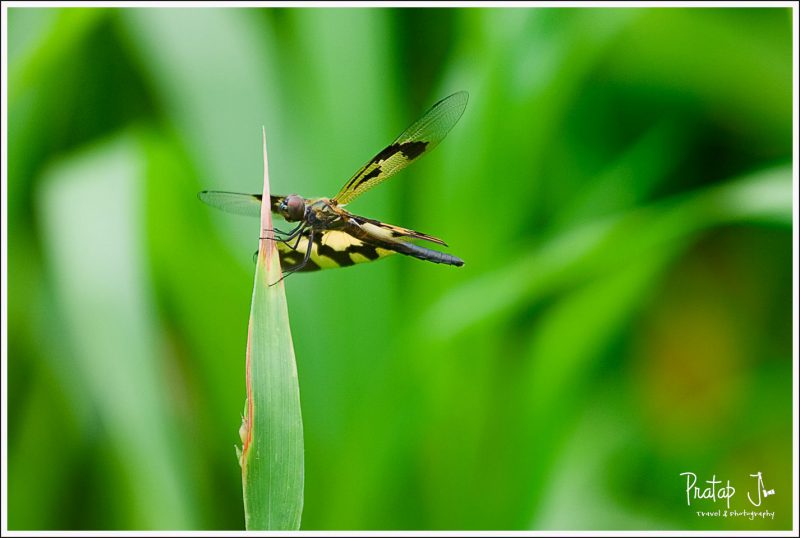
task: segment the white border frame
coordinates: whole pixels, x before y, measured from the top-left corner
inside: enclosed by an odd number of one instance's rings
[[[79,1],[3,2],[0,15],[0,29],[2,33],[2,124],[0,135],[2,142],[2,194],[0,208],[2,212],[1,241],[2,269],[0,273],[0,293],[2,300],[0,307],[0,341],[2,345],[2,374],[0,378],[0,392],[2,396],[2,420],[0,427],[2,438],[2,466],[0,528],[4,536],[183,536],[310,536],[529,536],[727,536],[731,535],[752,536],[798,536],[798,466],[800,462],[798,436],[798,409],[800,402],[798,395],[798,313],[798,271],[798,244],[800,237],[798,230],[798,141],[798,4],[790,1],[735,1],[725,2],[703,1],[648,2],[644,1],[568,2],[498,1],[373,1],[351,1],[275,1],[271,2],[169,1],[156,2],[106,1],[95,2]],[[54,7],[171,7],[175,8],[208,7],[283,7],[306,8],[397,7],[503,8],[556,7],[614,7],[618,8],[655,7],[783,7],[792,9],[793,39],[793,232],[793,383],[793,486],[794,510],[791,531],[510,531],[299,531],[295,532],[259,531],[9,531],[7,515],[7,441],[7,401],[8,307],[7,300],[8,282],[7,161],[8,63],[7,10],[11,7],[43,8]]]

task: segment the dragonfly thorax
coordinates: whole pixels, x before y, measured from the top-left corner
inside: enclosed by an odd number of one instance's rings
[[[322,198],[310,201],[307,205],[306,218],[306,222],[312,227],[316,229],[334,229],[341,221],[341,215],[335,208],[335,204],[330,200],[326,198]]]

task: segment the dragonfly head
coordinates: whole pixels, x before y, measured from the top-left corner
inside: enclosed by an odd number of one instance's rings
[[[304,218],[306,210],[305,202],[304,198],[298,195],[288,195],[281,202],[278,207],[278,210],[283,217],[288,222],[294,222],[302,220]]]

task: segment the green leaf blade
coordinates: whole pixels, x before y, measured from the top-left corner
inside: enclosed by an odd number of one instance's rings
[[[243,431],[242,473],[246,529],[251,530],[296,530],[300,528],[303,500],[304,465],[303,460],[303,432],[298,379],[284,287],[280,279],[281,269],[277,251],[273,241],[262,239],[260,243],[251,308],[248,336],[247,361],[247,401],[245,423]],[[266,237],[272,226],[269,205],[262,208],[261,237]],[[266,151],[264,147],[264,196],[269,196]]]

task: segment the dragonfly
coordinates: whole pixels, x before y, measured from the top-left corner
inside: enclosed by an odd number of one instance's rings
[[[389,145],[378,153],[358,170],[333,198],[306,198],[296,194],[270,196],[270,210],[289,223],[298,223],[293,229],[285,232],[276,228],[272,230],[284,271],[281,280],[292,273],[343,267],[374,261],[396,253],[439,264],[462,266],[464,261],[453,255],[410,242],[415,239],[447,247],[444,241],[431,235],[350,213],[344,207],[366,192],[395,174],[430,151],[441,142],[464,113],[468,99],[468,92],[460,91],[439,100],[424,115],[405,130]],[[258,217],[261,211],[262,195],[217,191],[201,191],[197,196],[206,204],[229,213]]]

